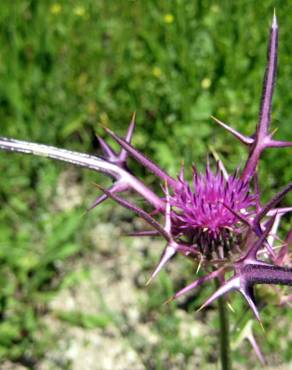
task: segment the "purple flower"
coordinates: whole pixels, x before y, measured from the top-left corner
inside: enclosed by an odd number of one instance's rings
[[[238,170],[232,175],[225,178],[217,163],[217,168],[216,173],[211,172],[208,164],[205,175],[198,173],[194,167],[193,182],[193,188],[184,180],[182,171],[177,184],[174,190],[174,194],[170,198],[170,204],[173,210],[172,224],[178,235],[187,235],[193,245],[195,244],[205,256],[211,256],[213,252],[217,258],[223,258],[227,255],[232,244],[239,244],[243,232],[246,227],[242,222],[239,216],[247,218],[254,214],[256,205],[255,196],[250,194],[249,184],[238,178]]]

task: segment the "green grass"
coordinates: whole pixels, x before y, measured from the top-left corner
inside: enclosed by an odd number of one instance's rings
[[[0,5],[0,135],[50,144],[94,153],[97,146],[95,134],[104,135],[100,123],[123,134],[133,111],[137,111],[137,125],[134,144],[175,175],[183,158],[188,167],[194,162],[203,169],[210,146],[218,152],[229,170],[233,170],[246,154],[245,150],[210,120],[211,114],[229,123],[247,135],[252,132],[257,120],[263,75],[265,66],[268,29],[275,5],[280,25],[279,72],[273,107],[273,128],[279,128],[276,138],[291,139],[292,22],[291,17],[292,6],[289,1],[170,1],[99,0],[65,1],[1,0]],[[59,179],[68,166],[37,158],[0,153],[0,281],[0,362],[8,359],[24,363],[29,358],[35,365],[54,342],[48,329],[43,329],[42,317],[49,302],[71,276],[69,265],[98,248],[88,238],[89,231],[98,220],[120,222],[109,204],[82,218],[84,210],[97,194],[92,182],[102,182],[104,177],[81,170],[64,182]],[[177,320],[173,310],[165,312],[159,305],[170,291],[184,283],[180,280],[172,284],[163,276],[148,296],[146,314],[156,310],[160,316],[155,322],[157,332],[163,334],[163,344],[154,356],[157,361],[157,369],[165,369],[162,354],[166,351],[170,356],[178,349],[189,356],[190,345],[177,339]],[[291,150],[284,150],[265,153],[260,170],[261,184],[265,200],[291,179]],[[273,307],[263,310],[268,334],[263,348],[268,352],[280,350],[281,362],[292,360],[291,350],[276,338],[288,334],[277,328],[277,315],[288,321],[291,316],[289,309]],[[59,314],[68,324],[86,327],[104,326],[107,319],[106,312],[91,316],[78,311]],[[77,187],[80,200],[65,198],[71,187]],[[207,362],[213,343],[202,339],[201,347],[205,349]],[[156,186],[153,176],[147,174],[147,182]],[[236,299],[239,314],[246,307]],[[234,355],[244,362],[244,354],[238,350]],[[144,170],[133,164],[133,168],[141,175],[145,175]],[[39,340],[39,330],[45,330],[46,334]],[[191,276],[183,276],[184,282],[193,280]],[[208,293],[199,293],[200,300]],[[288,230],[289,218],[283,228]]]

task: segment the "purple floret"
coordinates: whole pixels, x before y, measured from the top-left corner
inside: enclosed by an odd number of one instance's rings
[[[179,182],[170,201],[171,205],[175,209],[174,214],[175,225],[176,229],[182,233],[186,233],[194,238],[198,235],[202,234],[206,234],[210,240],[223,238],[231,233],[240,233],[242,224],[238,214],[247,219],[255,212],[255,196],[250,193],[250,187],[248,183],[243,181],[235,175],[225,179],[222,172],[217,169],[215,174],[207,167],[206,174],[198,173],[194,169],[193,180],[193,188],[187,182],[179,178]]]

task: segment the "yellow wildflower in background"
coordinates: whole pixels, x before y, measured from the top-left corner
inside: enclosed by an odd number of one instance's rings
[[[58,14],[62,11],[62,5],[58,3],[53,3],[50,8],[50,12],[53,14],[57,15]]]
[[[211,85],[211,80],[208,78],[204,78],[201,82],[201,87],[204,89],[208,89]]]
[[[153,66],[152,72],[153,76],[157,77],[158,78],[160,77],[162,73],[161,69],[157,66],[155,66],[154,68]]]
[[[173,23],[174,19],[174,16],[170,13],[168,13],[164,15],[164,22],[168,24],[169,24]]]
[[[86,12],[85,8],[82,6],[76,6],[73,11],[75,15],[79,16],[80,17],[81,17],[85,16]]]

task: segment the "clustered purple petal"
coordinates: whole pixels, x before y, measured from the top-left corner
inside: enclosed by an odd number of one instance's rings
[[[194,168],[193,181],[193,190],[187,181],[180,178],[174,192],[170,199],[170,203],[174,210],[174,225],[180,232],[195,236],[196,234],[204,232],[215,239],[222,235],[231,232],[237,233],[241,231],[242,222],[236,214],[240,214],[243,217],[249,218],[255,211],[255,196],[250,193],[250,188],[249,183],[243,181],[237,177],[237,172],[233,175],[225,179],[222,172],[218,168],[215,174],[207,167],[206,174],[198,172]],[[229,210],[233,210],[233,213]]]

